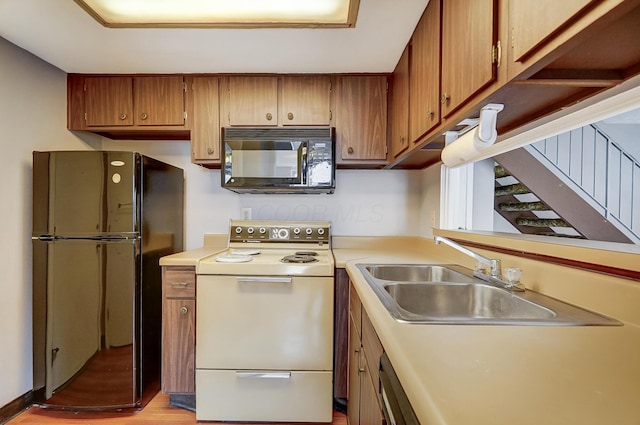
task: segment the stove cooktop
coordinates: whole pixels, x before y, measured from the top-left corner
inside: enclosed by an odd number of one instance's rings
[[[334,262],[330,247],[330,222],[305,221],[295,222],[240,220],[233,220],[230,224],[228,249],[199,261],[197,268],[197,274],[243,275],[310,276],[334,276]]]

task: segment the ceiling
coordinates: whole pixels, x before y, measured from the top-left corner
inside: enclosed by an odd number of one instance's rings
[[[205,29],[105,28],[93,19],[72,0],[0,0],[0,36],[28,51],[68,73],[332,73],[392,72],[418,21],[429,0],[360,0],[360,7],[355,28],[331,29]]]

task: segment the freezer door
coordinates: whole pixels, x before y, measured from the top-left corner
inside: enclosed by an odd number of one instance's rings
[[[42,241],[33,240],[34,264],[33,276],[34,284],[34,386],[36,402],[46,405],[73,408],[97,408],[134,406],[139,401],[136,354],[136,312],[139,301],[137,280],[139,257],[139,240],[104,242],[85,240]]]
[[[104,234],[132,234],[139,231],[138,216],[139,168],[140,154],[128,152],[75,151],[33,152],[33,191],[34,201],[33,228],[34,236],[51,235],[70,237],[80,237]]]

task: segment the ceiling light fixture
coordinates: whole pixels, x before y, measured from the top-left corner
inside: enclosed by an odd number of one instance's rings
[[[113,28],[152,27],[237,28],[255,28],[259,27],[276,28],[354,28],[360,0],[200,0],[73,0],[102,25]]]

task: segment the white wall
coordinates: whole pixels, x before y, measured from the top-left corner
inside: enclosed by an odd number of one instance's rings
[[[88,143],[66,130],[66,74],[0,38],[0,142],[2,150],[0,157],[0,198],[2,202],[2,218],[0,222],[0,257],[2,261],[2,277],[0,281],[0,334],[1,341],[0,358],[0,407],[32,389],[31,326],[31,156],[33,150],[70,149],[90,149],[99,146],[99,139],[87,137]]]
[[[203,233],[227,233],[229,218],[240,218],[241,208],[251,207],[254,219],[302,220],[331,220],[335,235],[416,235],[430,232],[421,216],[424,211],[436,211],[439,197],[439,173],[436,180],[431,180],[431,172],[392,170],[337,170],[337,191],[332,195],[240,195],[220,188],[220,171],[205,169],[190,163],[190,146],[188,142],[114,141],[83,133],[75,134],[66,130],[66,74],[0,38],[0,127],[2,131],[2,154],[0,158],[1,197],[4,207],[0,224],[0,254],[3,261],[3,277],[0,281],[0,336],[2,343],[0,354],[0,408],[32,389],[31,320],[31,151],[36,150],[81,150],[85,149],[134,150],[183,168],[186,181],[186,250],[202,246]],[[426,199],[422,187],[427,181]]]

